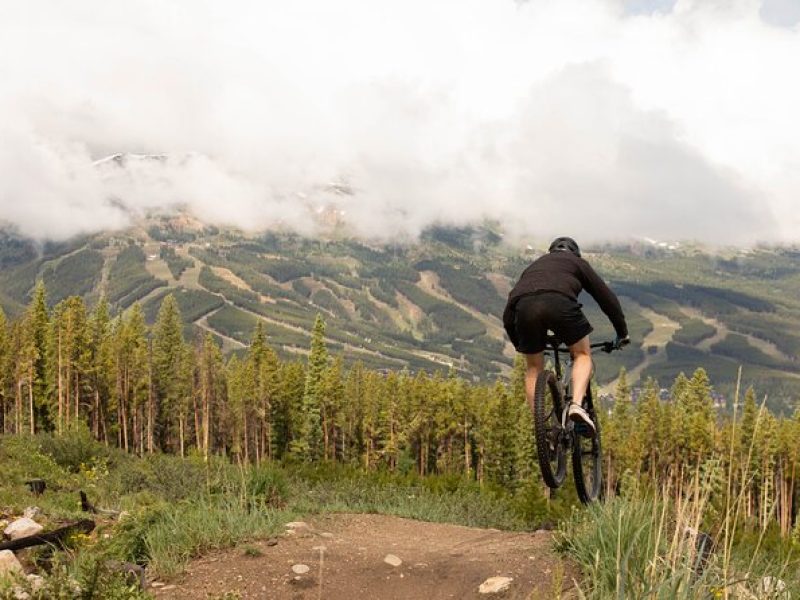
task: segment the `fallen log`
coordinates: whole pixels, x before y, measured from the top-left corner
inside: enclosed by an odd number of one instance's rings
[[[82,533],[87,534],[93,531],[95,527],[95,522],[91,520],[81,520],[79,521],[47,533],[42,533],[0,543],[0,551],[5,550],[15,551],[39,545],[57,545],[63,548],[65,538],[70,535],[76,533]]]

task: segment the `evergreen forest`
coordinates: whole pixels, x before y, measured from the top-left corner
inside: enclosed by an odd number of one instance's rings
[[[90,309],[75,295],[49,306],[45,286],[40,282],[22,316],[9,320],[0,312],[0,430],[6,437],[64,433],[84,428],[99,443],[135,455],[168,454],[220,458],[238,464],[342,464],[362,471],[423,477],[429,475],[456,477],[521,498],[529,523],[543,523],[576,501],[569,488],[550,497],[540,480],[534,449],[531,416],[524,399],[522,362],[517,360],[510,378],[484,384],[465,380],[455,372],[371,369],[358,362],[345,366],[342,355],[329,352],[324,318],[317,314],[307,351],[293,360],[280,359],[270,344],[269,326],[257,323],[248,348],[225,357],[211,334],[185,340],[182,316],[174,296],[166,295],[150,328],[139,305],[115,316],[104,299]],[[787,541],[800,535],[798,521],[800,413],[780,418],[767,410],[756,389],[743,390],[732,412],[715,407],[712,383],[703,368],[676,377],[666,397],[653,379],[648,380],[634,400],[623,369],[618,379],[613,402],[607,401],[601,410],[607,497],[642,489],[667,490],[677,498],[700,476],[711,486],[706,526],[718,527],[733,496],[742,500],[734,521],[741,531],[763,531],[770,539]]]

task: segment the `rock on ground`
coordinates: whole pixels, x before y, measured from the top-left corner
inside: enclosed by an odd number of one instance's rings
[[[308,573],[310,571],[310,567],[304,564],[296,564],[292,566],[292,571],[296,574],[300,575]]]
[[[6,575],[14,573],[23,573],[23,567],[14,554],[14,553],[9,550],[2,550],[0,553],[0,578]]]
[[[25,509],[23,513],[23,517],[29,519],[34,519],[41,514],[41,509],[36,506],[30,506]]]
[[[5,528],[4,533],[9,539],[13,540],[38,534],[43,530],[42,526],[31,519],[23,517],[14,521]]]
[[[506,577],[491,577],[482,583],[479,587],[479,592],[482,594],[492,594],[506,591],[510,586],[514,578]]]
[[[398,567],[398,566],[402,565],[402,560],[398,557],[392,554],[388,554],[384,559],[384,562],[394,567]]]
[[[31,586],[31,589],[34,593],[40,591],[44,585],[44,577],[34,574],[28,574],[27,578]]]

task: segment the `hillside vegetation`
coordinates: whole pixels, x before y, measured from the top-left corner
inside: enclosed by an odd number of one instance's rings
[[[266,233],[254,237],[163,218],[126,233],[98,235],[40,247],[6,234],[0,240],[0,303],[9,315],[17,315],[29,300],[37,279],[46,283],[50,304],[74,294],[93,304],[103,294],[116,312],[142,301],[147,322],[152,323],[161,298],[172,291],[178,299],[189,336],[199,331],[214,333],[226,352],[244,347],[255,320],[263,322],[273,329],[276,349],[283,358],[304,352],[315,313],[325,315],[331,348],[344,350],[347,363],[358,360],[375,367],[406,367],[414,371],[452,367],[470,379],[489,381],[508,372],[513,354],[499,319],[508,289],[537,252],[510,247],[490,227],[432,228],[415,244],[372,244],[345,238],[311,239],[288,233]],[[652,376],[665,387],[680,373],[702,364],[713,377],[717,388],[729,401],[739,365],[743,366],[743,381],[767,395],[771,409],[790,413],[800,393],[800,377],[797,372],[800,339],[800,267],[796,250],[766,249],[710,255],[692,247],[672,250],[646,245],[626,247],[587,248],[585,256],[621,295],[634,341],[628,351],[604,359],[596,371],[600,383],[610,384],[624,366],[638,382]],[[609,323],[589,297],[582,299],[598,340],[612,335]]]
[[[797,590],[797,514],[800,419],[774,416],[749,388],[731,416],[716,408],[708,374],[700,367],[689,377],[678,375],[664,400],[654,381],[648,379],[635,403],[624,371],[620,374],[612,403],[601,404],[605,497],[621,499],[596,509],[590,519],[575,510],[577,498],[571,483],[551,494],[544,488],[536,461],[530,411],[524,399],[524,361],[517,359],[509,381],[471,383],[454,371],[431,373],[343,364],[345,350],[330,352],[323,315],[317,314],[303,358],[283,360],[275,352],[263,321],[254,318],[250,345],[226,359],[211,333],[193,343],[185,339],[178,301],[171,293],[162,299],[152,327],[148,327],[140,303],[113,320],[104,301],[89,311],[81,298],[73,295],[48,310],[44,285],[38,285],[23,315],[8,323],[0,316],[0,459],[0,510],[16,516],[29,500],[23,483],[33,477],[48,479],[51,491],[43,500],[49,524],[77,516],[76,489],[87,489],[105,505],[132,510],[133,515],[72,548],[73,554],[60,555],[47,585],[61,590],[75,580],[100,594],[126,585],[105,568],[107,558],[137,561],[161,576],[179,573],[193,556],[255,537],[270,535],[295,512],[336,511],[382,512],[429,520],[522,530],[561,522],[561,549],[580,563],[587,577],[582,588],[594,598],[626,597],[626,590],[659,590],[655,597],[692,598],[731,594],[739,583],[754,591],[768,575]],[[689,527],[707,532],[720,543],[702,578],[685,539]],[[224,304],[209,315],[239,310]]]

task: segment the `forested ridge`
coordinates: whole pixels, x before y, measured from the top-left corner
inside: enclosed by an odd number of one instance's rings
[[[536,467],[530,414],[524,400],[521,363],[517,361],[510,380],[476,384],[450,372],[375,370],[356,362],[346,367],[342,355],[329,353],[323,317],[316,318],[307,355],[298,360],[281,360],[270,345],[269,326],[257,322],[249,347],[226,358],[211,334],[186,341],[179,307],[172,295],[166,295],[150,328],[138,303],[125,313],[112,315],[104,299],[90,309],[79,296],[68,297],[49,308],[44,284],[40,283],[21,317],[10,321],[0,312],[0,425],[4,435],[64,432],[85,426],[96,440],[138,455],[157,453],[220,455],[241,463],[280,461],[312,463],[338,462],[369,471],[459,476],[515,493],[524,490],[544,518],[547,496]],[[800,414],[778,418],[765,409],[755,390],[748,389],[733,413],[715,410],[707,373],[700,367],[689,376],[679,375],[664,401],[655,382],[649,379],[634,403],[623,371],[618,382],[614,402],[602,408],[602,424],[608,495],[634,488],[667,489],[679,497],[684,485],[701,475],[714,485],[708,518],[719,518],[732,494],[746,499],[736,517],[743,527],[768,530],[779,536],[800,535],[797,521]]]
[[[308,350],[315,314],[322,314],[326,322],[326,341],[331,352],[343,355],[346,369],[359,360],[366,368],[419,371],[454,368],[458,376],[487,383],[508,374],[513,355],[499,319],[508,290],[524,268],[541,253],[542,248],[507,241],[492,223],[460,228],[432,227],[414,241],[366,241],[335,231],[311,238],[280,230],[249,234],[203,224],[186,215],[148,217],[130,229],[41,244],[0,230],[0,304],[11,318],[22,316],[39,280],[45,283],[52,306],[76,294],[92,307],[104,296],[115,315],[140,302],[147,326],[152,326],[164,298],[172,293],[180,309],[186,340],[193,340],[199,332],[211,332],[226,354],[246,348],[258,320],[269,328],[269,343],[281,359],[290,361]],[[732,398],[740,364],[743,387],[754,386],[777,414],[792,415],[800,389],[797,367],[800,345],[799,269],[794,248],[708,249],[694,245],[662,246],[632,241],[618,246],[584,246],[584,255],[620,296],[634,343],[623,352],[608,356],[596,375],[605,392],[613,390],[613,379],[624,366],[636,395],[650,376],[666,387],[681,371],[689,373],[702,364],[723,399]],[[580,297],[598,340],[613,335],[606,319],[590,296]]]

